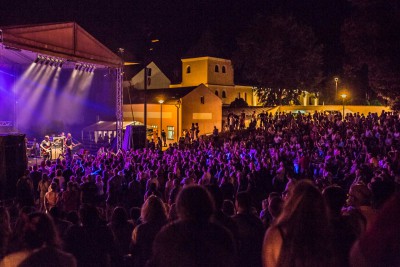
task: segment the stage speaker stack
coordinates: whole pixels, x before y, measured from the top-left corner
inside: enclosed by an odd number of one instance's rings
[[[144,125],[128,125],[125,131],[123,145],[123,149],[128,150],[132,148],[137,149],[143,148],[145,147],[146,129]]]
[[[25,135],[19,134],[15,134],[13,135],[0,135],[0,199],[3,200],[14,198],[16,193],[16,184],[19,178],[23,176],[24,172],[27,168],[26,146],[25,141]]]

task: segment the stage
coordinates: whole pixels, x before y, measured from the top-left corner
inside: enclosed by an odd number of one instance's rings
[[[122,133],[122,80],[123,60],[77,24],[73,22],[49,24],[16,26],[0,26],[0,135],[4,141],[0,142],[0,200],[12,196],[15,184],[28,165],[41,161],[38,157],[29,157],[27,163],[25,155],[28,142],[35,139],[39,145],[47,134],[52,138],[58,137],[63,133],[72,133],[73,138],[79,142],[82,138],[81,134],[83,128],[100,120],[116,121],[116,129],[117,147],[121,147]],[[58,151],[52,156],[57,157],[62,153]]]
[[[119,98],[122,91],[121,74],[123,63],[120,57],[107,48],[78,25],[74,23],[59,23],[54,24],[0,27],[0,133],[25,133],[28,139],[37,138],[39,143],[45,135],[57,136],[62,132],[71,132],[75,138],[80,138],[81,129],[100,120],[117,121],[121,116]]]

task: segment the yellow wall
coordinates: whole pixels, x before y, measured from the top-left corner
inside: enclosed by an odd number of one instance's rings
[[[181,86],[183,87],[192,86],[197,86],[203,83],[207,83],[206,82],[208,78],[207,75],[207,62],[206,58],[196,58],[192,59],[182,59],[182,82]],[[189,65],[190,67],[190,73],[187,73],[187,69]]]
[[[277,112],[281,111],[279,112],[286,111],[284,112],[303,110],[307,112],[314,112],[315,110],[320,111],[338,111],[342,112],[343,110],[343,105],[320,105],[316,106],[280,106]],[[376,113],[381,114],[382,110],[387,111],[385,112],[391,111],[390,107],[380,106],[361,106],[345,105],[345,112],[346,114],[350,112],[353,113],[360,112],[358,113],[366,115],[370,112],[372,113]]]
[[[175,130],[175,142],[177,135],[177,109],[174,105],[162,104],[162,125],[165,132],[167,133],[167,126],[173,126]],[[133,104],[133,105],[123,105],[123,113],[124,121],[138,121],[142,123],[144,122],[144,104]],[[161,106],[160,104],[147,104],[147,126],[158,126],[156,127],[161,133],[160,126],[161,118],[161,114],[160,110]],[[132,117],[131,106],[133,111],[133,119]]]
[[[241,98],[245,99],[245,93],[247,97],[246,101],[249,106],[254,106],[259,104],[254,94],[252,87],[248,86],[234,85],[234,69],[231,60],[211,57],[199,57],[197,58],[182,59],[182,83],[170,86],[171,88],[191,86],[197,86],[201,84],[205,84],[209,88],[211,92],[215,94],[215,91],[218,91],[218,96],[221,100],[223,105],[228,105],[239,97],[239,92]],[[187,73],[187,68],[189,65],[191,69],[191,73]],[[222,98],[222,93],[224,90],[226,94],[226,98]],[[219,72],[215,72],[215,66],[218,65]],[[223,67],[225,67],[225,73],[221,72]]]
[[[203,83],[204,84],[224,85],[233,86],[234,84],[234,72],[232,64],[230,60],[218,58],[208,57],[200,57],[196,58],[182,59],[182,82],[181,86],[196,86]],[[215,68],[216,64],[218,66],[219,72],[215,72]],[[190,66],[190,73],[187,73],[188,66]],[[223,67],[225,67],[225,73],[222,72]]]
[[[207,73],[208,71],[208,77],[207,81],[202,83],[204,83],[218,85],[228,85],[233,86],[234,84],[234,72],[232,64],[230,60],[218,58],[208,57],[208,65],[207,63],[208,68]],[[219,71],[215,73],[215,67],[218,66]],[[225,73],[221,72],[223,67],[225,67]]]
[[[215,125],[219,129],[221,129],[222,115],[222,103],[220,99],[216,96],[205,86],[201,84],[201,86],[182,98],[182,130],[189,130],[192,123],[198,123],[200,131],[200,135],[207,134],[211,134]],[[205,104],[201,104],[200,98],[204,95]]]

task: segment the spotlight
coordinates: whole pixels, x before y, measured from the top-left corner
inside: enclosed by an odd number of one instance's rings
[[[64,63],[64,61],[60,60],[60,64],[59,62],[58,68],[62,68],[62,67]]]
[[[35,63],[37,64],[40,60],[39,56],[38,55],[34,62]]]

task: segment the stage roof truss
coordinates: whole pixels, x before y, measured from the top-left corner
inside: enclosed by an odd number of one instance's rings
[[[97,40],[77,24],[72,21],[67,23],[46,24],[36,25],[18,26],[0,27],[2,34],[2,55],[17,64],[29,64],[35,60],[38,55],[42,55],[51,56],[55,58],[61,58],[67,62],[72,62],[69,67],[74,66],[75,63],[82,63],[95,64],[97,68],[104,67],[117,68],[123,65],[122,59]],[[26,60],[17,60],[20,55],[26,56]]]

